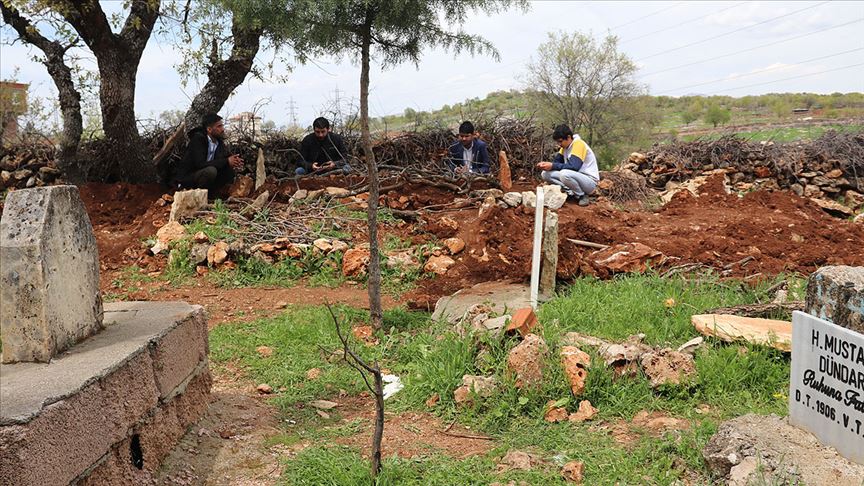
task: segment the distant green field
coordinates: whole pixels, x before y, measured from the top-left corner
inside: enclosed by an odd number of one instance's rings
[[[855,124],[853,125],[839,125],[810,126],[806,127],[785,127],[752,131],[740,132],[734,133],[739,137],[748,139],[754,141],[764,141],[787,142],[799,140],[812,140],[819,137],[828,131],[833,130],[843,133],[851,133],[864,131],[864,125]],[[709,140],[714,140],[730,133],[727,131],[717,130],[719,132],[705,135],[684,135],[679,138],[684,141],[690,141],[698,139]]]

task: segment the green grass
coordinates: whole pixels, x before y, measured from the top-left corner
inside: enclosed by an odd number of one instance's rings
[[[546,339],[551,351],[545,360],[544,382],[537,390],[517,390],[506,370],[506,355],[517,342],[515,338],[496,339],[486,336],[458,337],[449,324],[429,322],[428,315],[399,309],[388,311],[376,347],[355,347],[367,360],[375,360],[402,378],[406,388],[387,402],[388,411],[427,410],[425,400],[437,392],[441,399],[432,411],[446,423],[454,420],[496,438],[490,454],[459,461],[434,453],[412,459],[387,458],[377,484],[488,484],[495,481],[526,481],[532,484],[561,484],[560,465],[569,460],[585,461],[586,484],[671,484],[686,478],[710,481],[699,453],[721,420],[749,412],[785,414],[789,371],[788,355],[763,347],[707,341],[694,357],[699,375],[688,384],[653,390],[644,376],[616,379],[594,354],[584,395],[572,399],[558,356],[559,343],[566,332],[574,331],[620,341],[632,334],[643,332],[649,344],[674,347],[697,335],[689,321],[690,315],[715,307],[770,300],[768,281],[753,287],[734,281],[720,281],[704,275],[688,280],[647,275],[622,277],[607,281],[581,278],[541,308],[539,333]],[[319,418],[304,404],[313,399],[334,398],[341,392],[355,395],[366,388],[358,374],[343,363],[326,359],[339,345],[328,312],[321,307],[292,307],[279,317],[218,327],[211,332],[211,357],[216,367],[228,362],[243,369],[256,383],[266,382],[276,389],[273,401],[287,418],[298,423],[277,440],[290,443],[303,439],[316,444],[289,460],[281,481],[285,484],[367,484],[369,464],[352,449],[332,445],[332,438],[357,432],[358,423],[325,428],[335,422]],[[660,437],[638,436],[632,446],[618,445],[596,421],[583,424],[549,424],[542,420],[547,400],[566,400],[571,411],[584,398],[600,410],[598,420],[608,422],[629,421],[639,410],[660,411],[688,421],[690,429]],[[477,398],[474,406],[457,408],[452,395],[464,374],[496,375],[500,384],[495,394],[487,399]],[[536,451],[548,464],[528,472],[496,473],[495,464],[511,448]],[[365,323],[366,312],[341,306],[338,311],[344,323]],[[793,278],[789,298],[800,298],[802,280]],[[262,359],[254,349],[264,344],[274,349],[272,357]],[[304,377],[311,367],[323,370],[320,379],[310,381]],[[664,301],[672,297],[677,304],[668,308]]]
[[[837,125],[811,126],[797,127],[789,127],[742,132],[735,133],[738,136],[755,142],[766,141],[782,142],[803,141],[811,141],[832,130],[842,133],[854,133],[864,130],[864,125],[839,124]],[[718,127],[717,132],[705,135],[686,135],[680,136],[681,140],[689,142],[697,139],[714,140],[728,134],[722,127]]]

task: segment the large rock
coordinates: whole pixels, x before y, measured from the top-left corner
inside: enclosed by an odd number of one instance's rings
[[[195,189],[193,190],[179,191],[175,193],[169,217],[169,221],[179,221],[183,218],[191,217],[198,211],[206,207],[208,203],[207,199],[208,191],[205,189]]]
[[[452,323],[456,323],[463,318],[470,309],[479,304],[488,304],[491,312],[502,314],[509,310],[530,307],[530,290],[527,286],[500,281],[493,281],[477,284],[470,288],[460,290],[449,296],[441,297],[437,302],[431,318],[436,321],[444,319]]]
[[[827,266],[819,269],[809,277],[806,294],[805,311],[810,314],[827,320],[835,324],[859,333],[864,333],[864,267],[838,266]]]
[[[641,243],[627,243],[613,246],[593,253],[591,258],[596,266],[601,269],[613,273],[645,272],[649,265],[659,265],[664,261],[665,257],[661,252],[653,249]]]
[[[36,361],[47,362],[54,356],[102,329],[102,301],[99,289],[99,265],[97,247],[91,223],[75,186],[53,186],[12,192],[8,195],[0,224],[0,334],[2,338],[2,362]]]
[[[240,175],[229,188],[229,193],[230,197],[239,198],[244,198],[249,197],[255,185],[255,183],[251,177],[244,175]]]
[[[370,252],[368,249],[358,248],[354,248],[346,251],[343,257],[342,271],[344,276],[349,277],[355,277],[364,274],[370,260]]]
[[[534,334],[528,334],[521,343],[512,349],[508,354],[507,363],[509,371],[514,374],[516,379],[515,386],[518,388],[523,388],[539,386],[543,378],[544,361],[548,352],[548,348],[543,338]]]
[[[655,352],[650,352],[643,354],[640,361],[644,372],[650,381],[651,386],[655,388],[664,385],[676,385],[684,383],[691,379],[696,373],[695,361],[692,355],[676,351],[669,348],[665,348]]]
[[[544,186],[544,207],[554,210],[560,209],[567,202],[567,194],[561,190],[561,186],[555,184]]]
[[[429,258],[424,266],[424,272],[433,273],[440,275],[446,274],[450,267],[452,267],[456,262],[451,258],[442,254],[441,256],[433,256]]]

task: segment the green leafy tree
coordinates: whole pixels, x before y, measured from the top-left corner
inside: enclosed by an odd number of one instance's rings
[[[707,109],[704,116],[704,121],[710,124],[715,128],[718,126],[729,122],[731,118],[731,110],[724,108],[718,104],[712,104]]]

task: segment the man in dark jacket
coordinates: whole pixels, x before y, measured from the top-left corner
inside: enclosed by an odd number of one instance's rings
[[[448,162],[448,166],[457,173],[480,173],[485,174],[490,172],[490,162],[487,144],[475,136],[475,129],[473,125],[470,121],[464,121],[459,128],[459,140],[449,147]]]
[[[223,119],[215,113],[208,113],[202,117],[202,125],[192,130],[188,134],[189,141],[183,159],[178,163],[175,178],[177,189],[206,188],[211,194],[221,187],[234,182],[235,172],[243,168],[244,161],[237,155],[228,155],[224,142],[225,131]]]
[[[336,170],[340,170],[344,173],[348,173],[351,169],[346,160],[347,152],[343,139],[338,134],[332,133],[329,121],[322,116],[313,120],[313,133],[308,134],[301,142],[301,155],[303,160],[299,162],[295,171],[296,175],[317,174],[322,174]]]

